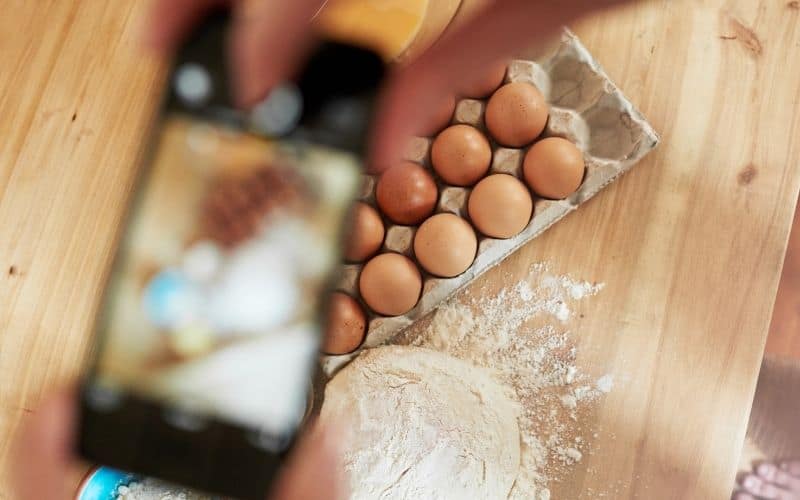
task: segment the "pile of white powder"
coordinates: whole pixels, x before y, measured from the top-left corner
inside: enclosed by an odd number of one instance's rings
[[[581,460],[587,444],[583,426],[580,421],[581,410],[613,387],[613,377],[608,374],[593,382],[575,364],[576,350],[565,325],[572,316],[578,301],[598,293],[604,286],[551,274],[546,264],[535,264],[526,278],[508,286],[492,296],[488,292],[480,294],[490,298],[460,297],[441,306],[429,321],[422,321],[405,332],[395,343],[427,347],[444,352],[487,369],[500,381],[513,389],[522,407],[519,425],[522,436],[522,451],[519,477],[511,494],[511,498],[530,498],[545,500],[550,498],[549,483],[562,478],[572,465]]]

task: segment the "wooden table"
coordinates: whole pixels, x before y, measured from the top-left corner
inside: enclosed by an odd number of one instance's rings
[[[593,200],[487,275],[486,280],[500,279],[499,271],[521,273],[531,261],[548,260],[556,271],[607,283],[579,325],[581,362],[591,371],[615,373],[618,385],[596,410],[597,424],[606,429],[567,484],[556,489],[575,499],[580,491],[610,491],[613,498],[727,499],[744,434],[800,180],[800,6],[796,0],[710,0],[703,2],[663,0],[638,5],[581,22],[575,32],[663,136],[659,150]],[[114,238],[129,196],[140,151],[141,132],[152,117],[163,67],[140,54],[138,37],[142,2],[1,0],[0,27],[0,467],[0,498],[12,498],[5,468],[12,459],[8,441],[47,391],[76,377],[84,358],[99,291],[114,249]]]

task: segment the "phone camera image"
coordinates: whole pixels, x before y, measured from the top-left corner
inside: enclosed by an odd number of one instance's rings
[[[359,165],[354,155],[321,147],[290,147],[231,130],[206,125],[205,137],[213,137],[215,155],[197,154],[191,130],[197,125],[186,117],[172,116],[164,124],[161,143],[123,243],[122,260],[117,268],[102,328],[104,339],[91,399],[101,409],[114,391],[130,391],[158,400],[184,414],[210,415],[284,439],[296,429],[305,410],[305,392],[319,338],[318,314],[329,275],[338,260],[338,233],[357,181]]]

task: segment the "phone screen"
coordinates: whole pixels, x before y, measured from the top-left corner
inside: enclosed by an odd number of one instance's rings
[[[320,333],[319,314],[331,274],[338,262],[341,226],[358,184],[360,165],[355,154],[320,146],[275,142],[186,115],[168,114],[161,125],[152,164],[141,182],[113,272],[99,326],[100,347],[87,398],[100,406],[127,392],[161,404],[174,425],[191,425],[194,417],[207,416],[258,431],[266,447],[278,450],[289,440],[304,416]]]

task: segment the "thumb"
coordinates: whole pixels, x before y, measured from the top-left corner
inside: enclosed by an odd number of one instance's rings
[[[348,490],[335,436],[342,435],[329,426],[323,426],[316,424],[308,434],[300,442],[293,452],[284,471],[270,497],[273,500],[333,500],[346,498]]]
[[[54,395],[43,402],[31,417],[29,421],[24,423],[16,443],[16,460],[13,465],[12,471],[18,499],[45,500],[64,498],[66,489],[66,481],[72,461],[72,436],[74,420],[74,404],[71,392],[65,391]]]

